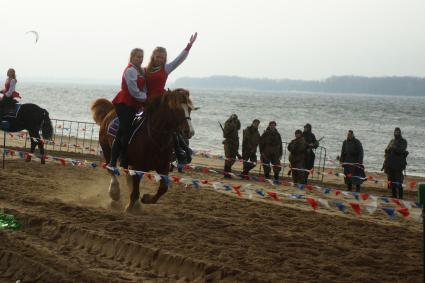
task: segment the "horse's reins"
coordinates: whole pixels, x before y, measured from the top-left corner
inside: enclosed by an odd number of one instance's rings
[[[150,121],[149,117],[146,117],[147,121],[146,120],[147,126],[148,136],[155,144],[156,142],[156,141],[151,134],[151,129],[152,131],[152,132],[156,132],[160,134],[167,134],[169,137],[168,142],[164,145],[160,146],[159,145],[160,152],[164,151],[172,142],[172,135],[177,133],[177,129],[167,130],[160,130],[153,128],[152,129],[150,125]],[[191,118],[190,116],[186,116],[180,120],[177,124],[177,128],[183,121],[191,120]],[[160,145],[160,143],[156,143],[158,144]]]

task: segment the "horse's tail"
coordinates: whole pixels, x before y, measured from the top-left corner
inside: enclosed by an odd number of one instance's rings
[[[51,140],[53,133],[53,128],[52,123],[50,119],[49,114],[47,110],[43,109],[43,117],[41,131],[42,129],[42,135],[45,140]]]
[[[114,105],[108,100],[103,98],[101,98],[94,101],[91,107],[92,116],[94,121],[96,122],[96,124],[100,126],[107,115],[109,113],[114,109]]]

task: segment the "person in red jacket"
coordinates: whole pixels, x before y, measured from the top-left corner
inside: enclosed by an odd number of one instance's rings
[[[163,47],[156,47],[152,53],[149,64],[146,68],[146,80],[147,94],[148,98],[159,95],[165,92],[165,87],[168,75],[178,67],[187,57],[191,48],[197,37],[197,33],[191,35],[189,42],[186,47],[174,60],[167,64],[167,50]],[[190,163],[191,159],[191,150],[186,142],[181,135],[176,133],[173,138],[174,144],[174,150],[179,164],[183,164]]]
[[[189,42],[184,50],[171,62],[167,64],[167,50],[163,47],[156,47],[152,53],[149,64],[146,68],[146,74],[147,96],[150,97],[154,96],[159,95],[165,91],[165,87],[167,79],[169,74],[177,68],[180,64],[184,62],[188,55],[191,48],[197,37],[197,32],[190,37]]]
[[[0,120],[1,122],[3,116],[7,109],[5,108],[7,108],[17,103],[18,102],[14,99],[17,98],[21,98],[19,93],[15,91],[16,86],[17,82],[16,77],[16,73],[14,69],[10,68],[7,72],[7,76],[8,78],[6,80],[4,89],[0,91],[1,95],[0,104]]]
[[[131,126],[140,103],[145,101],[147,97],[145,83],[144,72],[141,66],[143,59],[144,53],[142,49],[136,48],[131,51],[129,63],[125,69],[122,76],[121,89],[112,102],[114,105],[119,121],[119,127],[111,149],[111,158],[107,167],[112,170],[116,167],[118,157],[121,156],[120,161],[121,167],[126,168],[128,167],[127,158],[127,148],[130,136]]]

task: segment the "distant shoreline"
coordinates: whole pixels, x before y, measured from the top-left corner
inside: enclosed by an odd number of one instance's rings
[[[350,76],[334,76],[320,81],[308,80],[301,80],[281,79],[277,80],[264,78],[263,79],[255,78],[247,78],[235,76],[211,76],[209,77],[185,77],[177,79],[171,86],[176,87],[225,90],[245,90],[266,91],[283,92],[281,91],[300,92],[355,94],[367,94],[386,95],[409,96],[425,96],[425,78],[415,77],[372,77]]]

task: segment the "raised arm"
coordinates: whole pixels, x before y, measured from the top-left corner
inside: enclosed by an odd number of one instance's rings
[[[191,48],[197,37],[197,33],[196,33],[192,35],[186,47],[174,60],[169,63],[165,65],[165,70],[167,74],[169,74],[177,68],[180,64],[184,62],[188,55]]]

